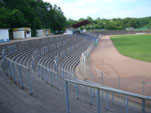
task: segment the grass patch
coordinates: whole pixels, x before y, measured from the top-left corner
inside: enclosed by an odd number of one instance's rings
[[[111,39],[114,45],[120,53],[126,56],[136,59],[144,61],[151,62],[151,35],[123,35],[119,36],[112,36]]]

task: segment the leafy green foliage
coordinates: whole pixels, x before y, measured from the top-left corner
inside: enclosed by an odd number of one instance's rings
[[[120,18],[106,19],[102,19],[98,18],[94,20],[90,17],[87,17],[88,20],[91,21],[91,24],[84,26],[81,27],[81,29],[98,29],[113,30],[123,30],[127,28],[137,28],[146,27],[151,28],[151,17],[137,18],[126,18],[122,19]],[[80,21],[85,20],[83,19],[84,18],[80,19],[77,21],[70,19],[69,19],[67,23],[69,24],[67,25],[70,25]]]
[[[54,32],[57,31],[62,31],[68,26],[76,23],[77,22],[85,20],[83,19],[85,18],[80,18],[79,20],[75,20],[71,19],[66,20],[66,18],[63,13],[60,7],[56,6],[57,5],[52,6],[50,3],[44,2],[41,0],[0,0],[0,28],[5,28],[24,27],[29,27],[33,30],[33,34],[35,34],[35,30],[38,29],[43,28],[47,28],[52,29],[50,30]],[[151,17],[139,18],[128,18],[122,19],[118,18],[110,19],[102,19],[98,18],[94,20],[90,17],[89,16],[85,19],[87,19],[92,23],[85,26],[82,26],[81,29],[97,29],[116,30],[122,30],[129,27],[139,28],[144,27],[150,27],[151,29]]]
[[[140,60],[147,61],[147,62],[151,62],[151,50],[150,52],[151,48],[151,35],[122,35],[124,36],[120,35],[122,36],[112,36],[111,39],[118,51],[122,54],[126,56]]]
[[[29,27],[33,29],[33,31],[34,33],[36,29],[44,28],[48,28],[55,32],[55,31],[59,31],[64,30],[64,28],[66,24],[66,18],[61,10],[61,8],[55,5],[56,6],[52,6],[50,3],[44,2],[41,0],[1,0],[0,3],[0,28],[5,28],[24,27]]]

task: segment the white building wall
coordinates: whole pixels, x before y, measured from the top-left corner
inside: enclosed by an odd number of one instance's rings
[[[45,34],[43,34],[43,30],[42,29],[40,30],[36,30],[36,35],[37,37],[41,37]]]
[[[28,35],[26,32],[26,38],[30,38],[31,36],[31,32],[30,30]]]
[[[24,31],[13,31],[13,35],[14,39],[24,39],[25,37]]]
[[[9,41],[9,34],[8,29],[0,29],[0,42],[5,42]]]
[[[73,34],[73,31],[72,30],[68,30],[68,28],[64,34]]]

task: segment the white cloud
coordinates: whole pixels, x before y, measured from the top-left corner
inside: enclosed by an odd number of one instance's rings
[[[141,2],[141,0],[71,0],[43,0],[49,2],[52,4],[56,4],[59,6],[60,6],[64,13],[67,18],[79,19],[80,18],[85,18],[88,16],[92,17],[93,18],[98,18],[96,17],[105,18],[114,18],[121,17],[119,18],[130,17],[137,17],[150,16],[151,14],[150,14],[148,9],[149,5],[147,7],[142,5]],[[138,4],[140,6],[137,6]],[[136,3],[137,5],[135,5]]]
[[[42,1],[49,2],[52,4],[58,4],[63,0],[44,0]]]

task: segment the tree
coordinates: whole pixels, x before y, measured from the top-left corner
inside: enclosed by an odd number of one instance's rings
[[[9,28],[10,26],[10,28],[17,27],[27,27],[23,25],[25,24],[25,22],[24,18],[23,13],[18,10],[19,9],[15,9],[11,11],[10,10],[9,18],[8,16],[8,21],[10,24]]]
[[[61,8],[55,5],[56,6],[52,6],[50,3],[44,2],[41,0],[5,0],[1,0],[0,3],[0,27],[7,27],[11,28],[16,27],[30,27],[34,33],[36,29],[45,28],[51,29],[51,31],[55,31],[57,30],[59,31],[64,30],[64,29],[66,25],[66,18],[61,10]]]

